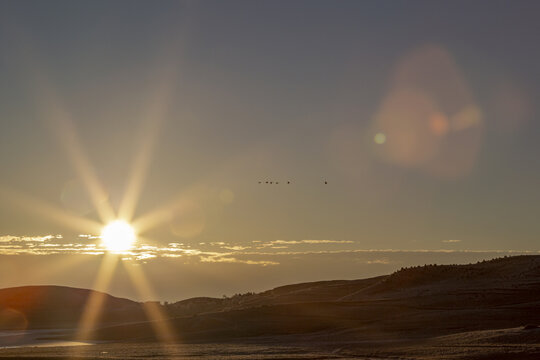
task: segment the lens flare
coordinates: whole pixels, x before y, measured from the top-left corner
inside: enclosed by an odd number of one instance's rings
[[[385,143],[386,141],[386,135],[383,133],[377,133],[374,137],[374,142],[377,144],[381,145]]]

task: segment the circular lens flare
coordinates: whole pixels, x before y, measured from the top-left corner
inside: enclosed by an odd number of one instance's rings
[[[126,222],[122,220],[116,220],[111,222],[104,227],[102,231],[101,236],[102,243],[108,251],[116,253],[126,251],[131,249],[136,240],[136,237],[134,228]]]
[[[385,143],[386,141],[386,135],[384,133],[380,133],[380,132],[375,135],[374,140],[375,143],[381,145]]]

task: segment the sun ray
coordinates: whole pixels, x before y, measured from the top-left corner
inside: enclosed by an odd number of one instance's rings
[[[108,200],[108,196],[97,176],[81,145],[81,141],[77,133],[70,115],[60,99],[46,73],[42,68],[41,64],[46,63],[41,58],[32,45],[30,34],[11,22],[10,28],[17,36],[24,54],[22,64],[26,70],[25,74],[28,78],[28,82],[32,84],[30,90],[35,96],[45,122],[49,125],[67,154],[72,165],[83,183],[102,222],[106,223],[114,218],[114,212]]]
[[[106,223],[114,219],[114,212],[109,202],[108,195],[98,178],[93,167],[87,157],[81,145],[81,140],[78,135],[74,125],[67,111],[58,105],[58,102],[54,102],[50,98],[47,104],[54,104],[47,106],[49,115],[48,119],[57,137],[67,154],[71,163],[87,190],[91,200],[102,222]]]
[[[60,255],[50,255],[54,256],[54,260],[46,267],[41,268],[37,276],[38,279],[44,279],[41,281],[46,281],[47,279],[54,278],[55,275],[63,273],[67,271],[72,271],[73,267],[78,266],[83,266],[91,262],[94,258],[93,256],[83,255],[73,255],[68,256]]]
[[[169,319],[163,311],[158,303],[152,302],[146,302],[144,305],[144,309],[158,338],[161,342],[171,344],[176,342],[177,336],[172,326],[169,321]],[[156,297],[145,275],[139,266],[129,266],[125,263],[123,263],[131,280],[139,294],[139,297],[143,299],[155,299]]]
[[[4,198],[23,209],[52,220],[75,230],[85,233],[98,233],[103,225],[98,222],[90,219],[75,215],[56,206],[52,205],[10,188],[2,187],[0,189],[0,196]]]
[[[32,62],[27,65],[34,65],[30,72],[33,76],[33,84],[32,91],[34,92],[45,123],[49,126],[63,148],[66,152],[70,162],[85,187],[94,206],[102,222],[110,221],[114,216],[114,212],[109,202],[108,195],[98,178],[94,169],[83,149],[81,145],[82,143],[74,124],[68,111],[62,104],[43,71],[38,71],[39,67]],[[33,52],[29,49],[30,54]]]
[[[76,334],[76,339],[81,340],[88,340],[91,331],[94,329],[103,307],[106,294],[119,258],[117,255],[110,253],[106,253],[99,268],[95,283],[94,282],[93,291],[88,299],[82,314]]]
[[[171,219],[171,213],[174,209],[181,208],[182,198],[183,197],[179,196],[174,200],[165,205],[159,207],[137,218],[133,222],[133,226],[141,233],[143,233],[153,228],[154,228],[167,221]]]
[[[134,214],[139,197],[147,175],[154,148],[161,126],[165,119],[170,104],[173,87],[174,71],[170,70],[164,76],[165,80],[162,80],[157,89],[153,91],[152,101],[147,115],[141,126],[141,132],[144,137],[142,142],[138,146],[138,151],[133,160],[131,170],[122,200],[120,204],[118,213],[119,217],[130,221]]]
[[[132,219],[147,173],[151,158],[152,150],[154,146],[157,130],[153,127],[148,132],[148,136],[142,143],[138,154],[133,161],[131,172],[122,200],[119,207],[118,216],[129,221]]]
[[[158,131],[171,99],[173,79],[178,67],[176,63],[170,62],[156,68],[164,74],[160,89],[155,92],[153,104],[150,108],[148,119],[141,130],[145,133],[145,138],[138,154],[134,158],[132,168],[117,217],[109,201],[108,195],[82,146],[82,142],[77,132],[76,127],[66,107],[62,103],[36,60],[38,58],[28,46],[28,54],[34,54],[27,57],[28,73],[33,75],[32,91],[36,93],[41,112],[65,151],[75,171],[85,187],[102,223],[107,224],[119,217],[128,221],[133,217],[138,200],[149,166]],[[77,339],[87,339],[95,327],[103,308],[105,297],[120,256],[107,251],[101,262],[93,288],[97,292],[92,292],[83,311],[76,334]],[[24,199],[25,208],[32,208],[33,211],[75,228],[86,233],[98,234],[102,225],[89,219],[76,216],[47,204],[9,192],[9,197],[17,197],[17,201]],[[156,304],[145,305],[145,310],[161,342],[171,342],[175,341],[175,334],[161,308]],[[135,267],[126,268],[141,296],[154,298],[153,291],[141,270]],[[169,55],[177,55],[179,47],[168,50]]]
[[[132,225],[137,229],[139,233],[143,233],[159,226],[171,220],[173,213],[181,212],[186,209],[194,202],[202,202],[207,200],[212,196],[212,192],[203,184],[222,172],[230,172],[231,167],[243,163],[251,161],[255,152],[270,152],[272,141],[276,141],[275,137],[271,135],[265,143],[254,143],[240,151],[230,158],[223,162],[219,168],[203,177],[199,180],[175,195],[172,200],[165,204],[155,208],[139,216],[132,221]]]

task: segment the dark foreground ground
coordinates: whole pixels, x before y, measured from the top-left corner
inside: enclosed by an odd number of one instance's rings
[[[0,359],[11,359],[15,358],[32,359],[143,359],[218,359],[230,360],[251,359],[390,359],[456,359],[485,360],[522,359],[527,360],[540,359],[540,329],[525,330],[521,328],[467,332],[428,339],[412,339],[385,341],[326,341],[316,334],[293,338],[271,337],[232,343],[173,344],[141,343],[112,343],[81,346],[57,347],[37,347],[5,348],[0,350]]]
[[[96,293],[89,290],[57,287],[27,287],[0,290],[0,358],[53,359],[254,359],[321,359],[344,358],[377,359],[470,359],[475,360],[540,359],[540,256],[518,256],[465,265],[432,265],[403,269],[391,275],[362,280],[321,282],[289,285],[256,294],[250,293],[226,299],[204,298],[189,299],[165,306],[154,304],[164,316],[162,321],[148,321],[144,304]],[[95,327],[83,339],[76,336],[75,328],[90,296],[102,296],[104,305]],[[160,338],[154,329],[167,327],[175,344],[160,345]],[[94,344],[58,347],[74,341]],[[46,341],[50,347],[41,347]]]

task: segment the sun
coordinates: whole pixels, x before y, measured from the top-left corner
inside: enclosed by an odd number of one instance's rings
[[[122,220],[115,220],[106,225],[103,229],[101,235],[102,244],[105,246],[108,251],[117,253],[126,251],[132,248],[136,240],[136,236],[134,228],[129,224]]]

